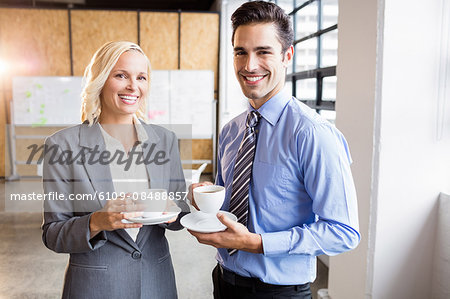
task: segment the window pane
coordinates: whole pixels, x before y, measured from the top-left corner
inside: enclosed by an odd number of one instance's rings
[[[292,81],[286,81],[285,88],[286,89],[288,93],[292,95]]]
[[[322,100],[325,101],[335,101],[336,99],[336,77],[334,76],[332,77],[325,77],[323,78],[322,93]]]
[[[279,6],[284,10],[286,14],[288,14],[293,11],[294,7],[294,0],[277,0],[276,2],[278,6]]]
[[[296,67],[295,71],[298,72],[317,68],[317,37],[297,44],[295,47],[296,63]]]
[[[335,124],[336,114],[336,112],[334,111],[324,110],[320,110],[319,114],[323,116],[326,119],[333,124]]]
[[[289,74],[293,73],[293,63],[291,59],[291,64],[290,62],[287,68],[287,74]]]
[[[321,1],[322,5],[322,27],[320,28],[324,29],[334,25],[337,24],[338,20],[338,0],[323,0]]]
[[[333,30],[324,34],[320,37],[321,39],[321,67],[333,66],[337,65],[337,53],[338,43],[337,30]]]
[[[302,80],[297,80],[296,83],[296,95],[297,99],[302,100],[316,100],[316,79],[306,79]]]
[[[318,23],[317,25],[318,19],[317,17],[318,13],[318,2],[316,1],[299,10],[295,15],[296,25],[295,23],[296,36],[295,38],[296,40],[316,32],[318,31]]]

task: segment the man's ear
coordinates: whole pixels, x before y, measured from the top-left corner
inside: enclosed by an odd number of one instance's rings
[[[292,61],[294,53],[294,48],[292,44],[285,52],[283,55],[283,65],[287,68]]]

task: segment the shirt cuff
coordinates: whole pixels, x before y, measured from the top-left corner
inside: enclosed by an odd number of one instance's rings
[[[179,212],[181,213],[177,216],[177,220],[171,223],[166,223],[158,224],[160,228],[168,229],[174,231],[182,230],[184,228],[181,224],[180,222],[181,218],[190,213],[184,212]]]
[[[290,231],[280,231],[282,232],[265,233],[261,234],[262,241],[263,247],[263,254],[267,256],[272,256],[279,255],[288,254],[290,250]]]

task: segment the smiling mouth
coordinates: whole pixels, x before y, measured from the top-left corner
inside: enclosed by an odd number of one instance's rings
[[[138,96],[128,95],[119,95],[119,96],[123,103],[130,105],[132,105],[136,103],[139,97]]]
[[[247,83],[253,84],[258,82],[262,80],[263,78],[267,76],[268,75],[258,75],[254,76],[256,75],[251,76],[241,75]]]

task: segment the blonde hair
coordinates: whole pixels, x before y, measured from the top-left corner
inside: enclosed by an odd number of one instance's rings
[[[113,41],[105,44],[97,50],[85,70],[84,77],[84,82],[85,84],[81,94],[82,103],[81,108],[81,118],[82,122],[87,120],[90,127],[97,120],[101,113],[101,101],[100,96],[105,83],[109,76],[111,71],[116,64],[119,58],[123,53],[131,50],[140,52],[145,58],[148,63],[147,72],[149,77],[148,81],[148,90],[150,90],[150,76],[151,68],[149,59],[138,45],[127,41]],[[145,94],[140,102],[140,106],[136,112],[136,117],[146,120],[147,94]]]

